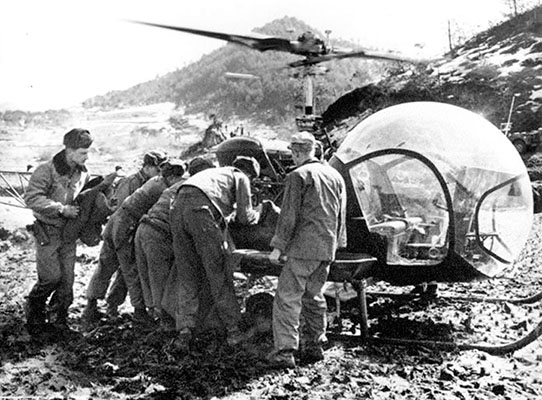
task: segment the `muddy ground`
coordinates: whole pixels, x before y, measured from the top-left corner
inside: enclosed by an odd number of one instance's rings
[[[218,334],[211,332],[200,336],[189,356],[178,355],[171,345],[172,336],[155,334],[132,325],[129,304],[123,305],[120,319],[103,321],[92,330],[84,330],[81,324],[85,287],[97,262],[98,248],[79,247],[75,289],[75,301],[70,311],[70,323],[76,332],[65,337],[44,336],[38,340],[29,336],[24,329],[23,309],[24,297],[36,279],[32,238],[16,223],[27,218],[3,208],[0,216],[0,269],[0,398],[87,399],[336,399],[542,399],[542,340],[538,340],[520,350],[499,357],[476,350],[460,351],[456,349],[440,350],[431,347],[372,345],[350,340],[331,340],[323,361],[311,364],[301,363],[297,368],[285,371],[269,370],[265,357],[272,347],[272,336],[265,326],[249,341],[236,348],[229,348]],[[369,296],[370,332],[375,335],[412,339],[451,340],[457,343],[503,343],[517,339],[535,327],[541,319],[540,304],[529,305],[453,302],[441,297],[447,295],[489,296],[506,298],[531,295],[541,289],[542,273],[539,262],[542,243],[542,220],[537,217],[528,243],[514,269],[504,279],[467,284],[439,285],[439,299],[401,301]],[[353,321],[359,313],[354,302],[343,304],[342,333],[354,332]],[[266,281],[259,281],[248,289],[246,281],[238,280],[237,285],[240,302],[250,293],[270,289]],[[394,288],[378,283],[369,290],[409,291],[412,287]],[[340,330],[335,320],[329,331]]]

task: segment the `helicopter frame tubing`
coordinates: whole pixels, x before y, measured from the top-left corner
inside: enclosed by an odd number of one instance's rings
[[[8,202],[0,200],[0,204],[21,208],[27,208],[26,204],[23,198],[31,173],[32,172],[26,172],[7,170],[0,170],[0,191],[2,195],[6,195],[14,200],[14,202]]]

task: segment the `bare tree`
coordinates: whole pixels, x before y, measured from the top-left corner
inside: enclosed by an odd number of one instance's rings
[[[476,32],[471,29],[473,28],[463,25],[458,25],[457,21],[451,20],[447,20],[447,27],[448,45],[451,53],[453,53],[455,47],[461,45],[470,37]]]
[[[450,52],[453,52],[452,32],[451,31],[451,24],[450,20],[447,21],[448,33],[448,40],[449,48]]]
[[[517,8],[517,0],[508,0],[513,4],[511,4],[513,7],[513,13],[514,17],[516,17],[518,13]]]
[[[535,7],[538,7],[542,5],[542,0],[504,0],[504,2],[510,9],[512,17],[516,17],[520,13],[524,12]]]

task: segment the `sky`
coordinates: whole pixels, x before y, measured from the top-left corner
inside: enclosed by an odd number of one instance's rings
[[[65,0],[1,0],[0,5],[0,109],[46,110],[73,106],[90,97],[114,90],[122,90],[183,67],[226,43],[222,41],[130,23],[126,20],[138,20],[224,32],[245,34],[274,20],[286,16],[295,17],[322,31],[331,30],[331,36],[353,41],[362,47],[399,51],[407,55],[434,56],[446,52],[448,44],[448,20],[456,33],[480,31],[501,20],[509,8],[505,0],[243,0],[96,0],[91,1]]]

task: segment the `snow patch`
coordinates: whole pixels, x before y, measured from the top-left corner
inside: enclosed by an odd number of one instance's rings
[[[530,96],[530,100],[531,99],[533,100],[542,98],[542,89],[538,89],[538,90],[533,91]]]

